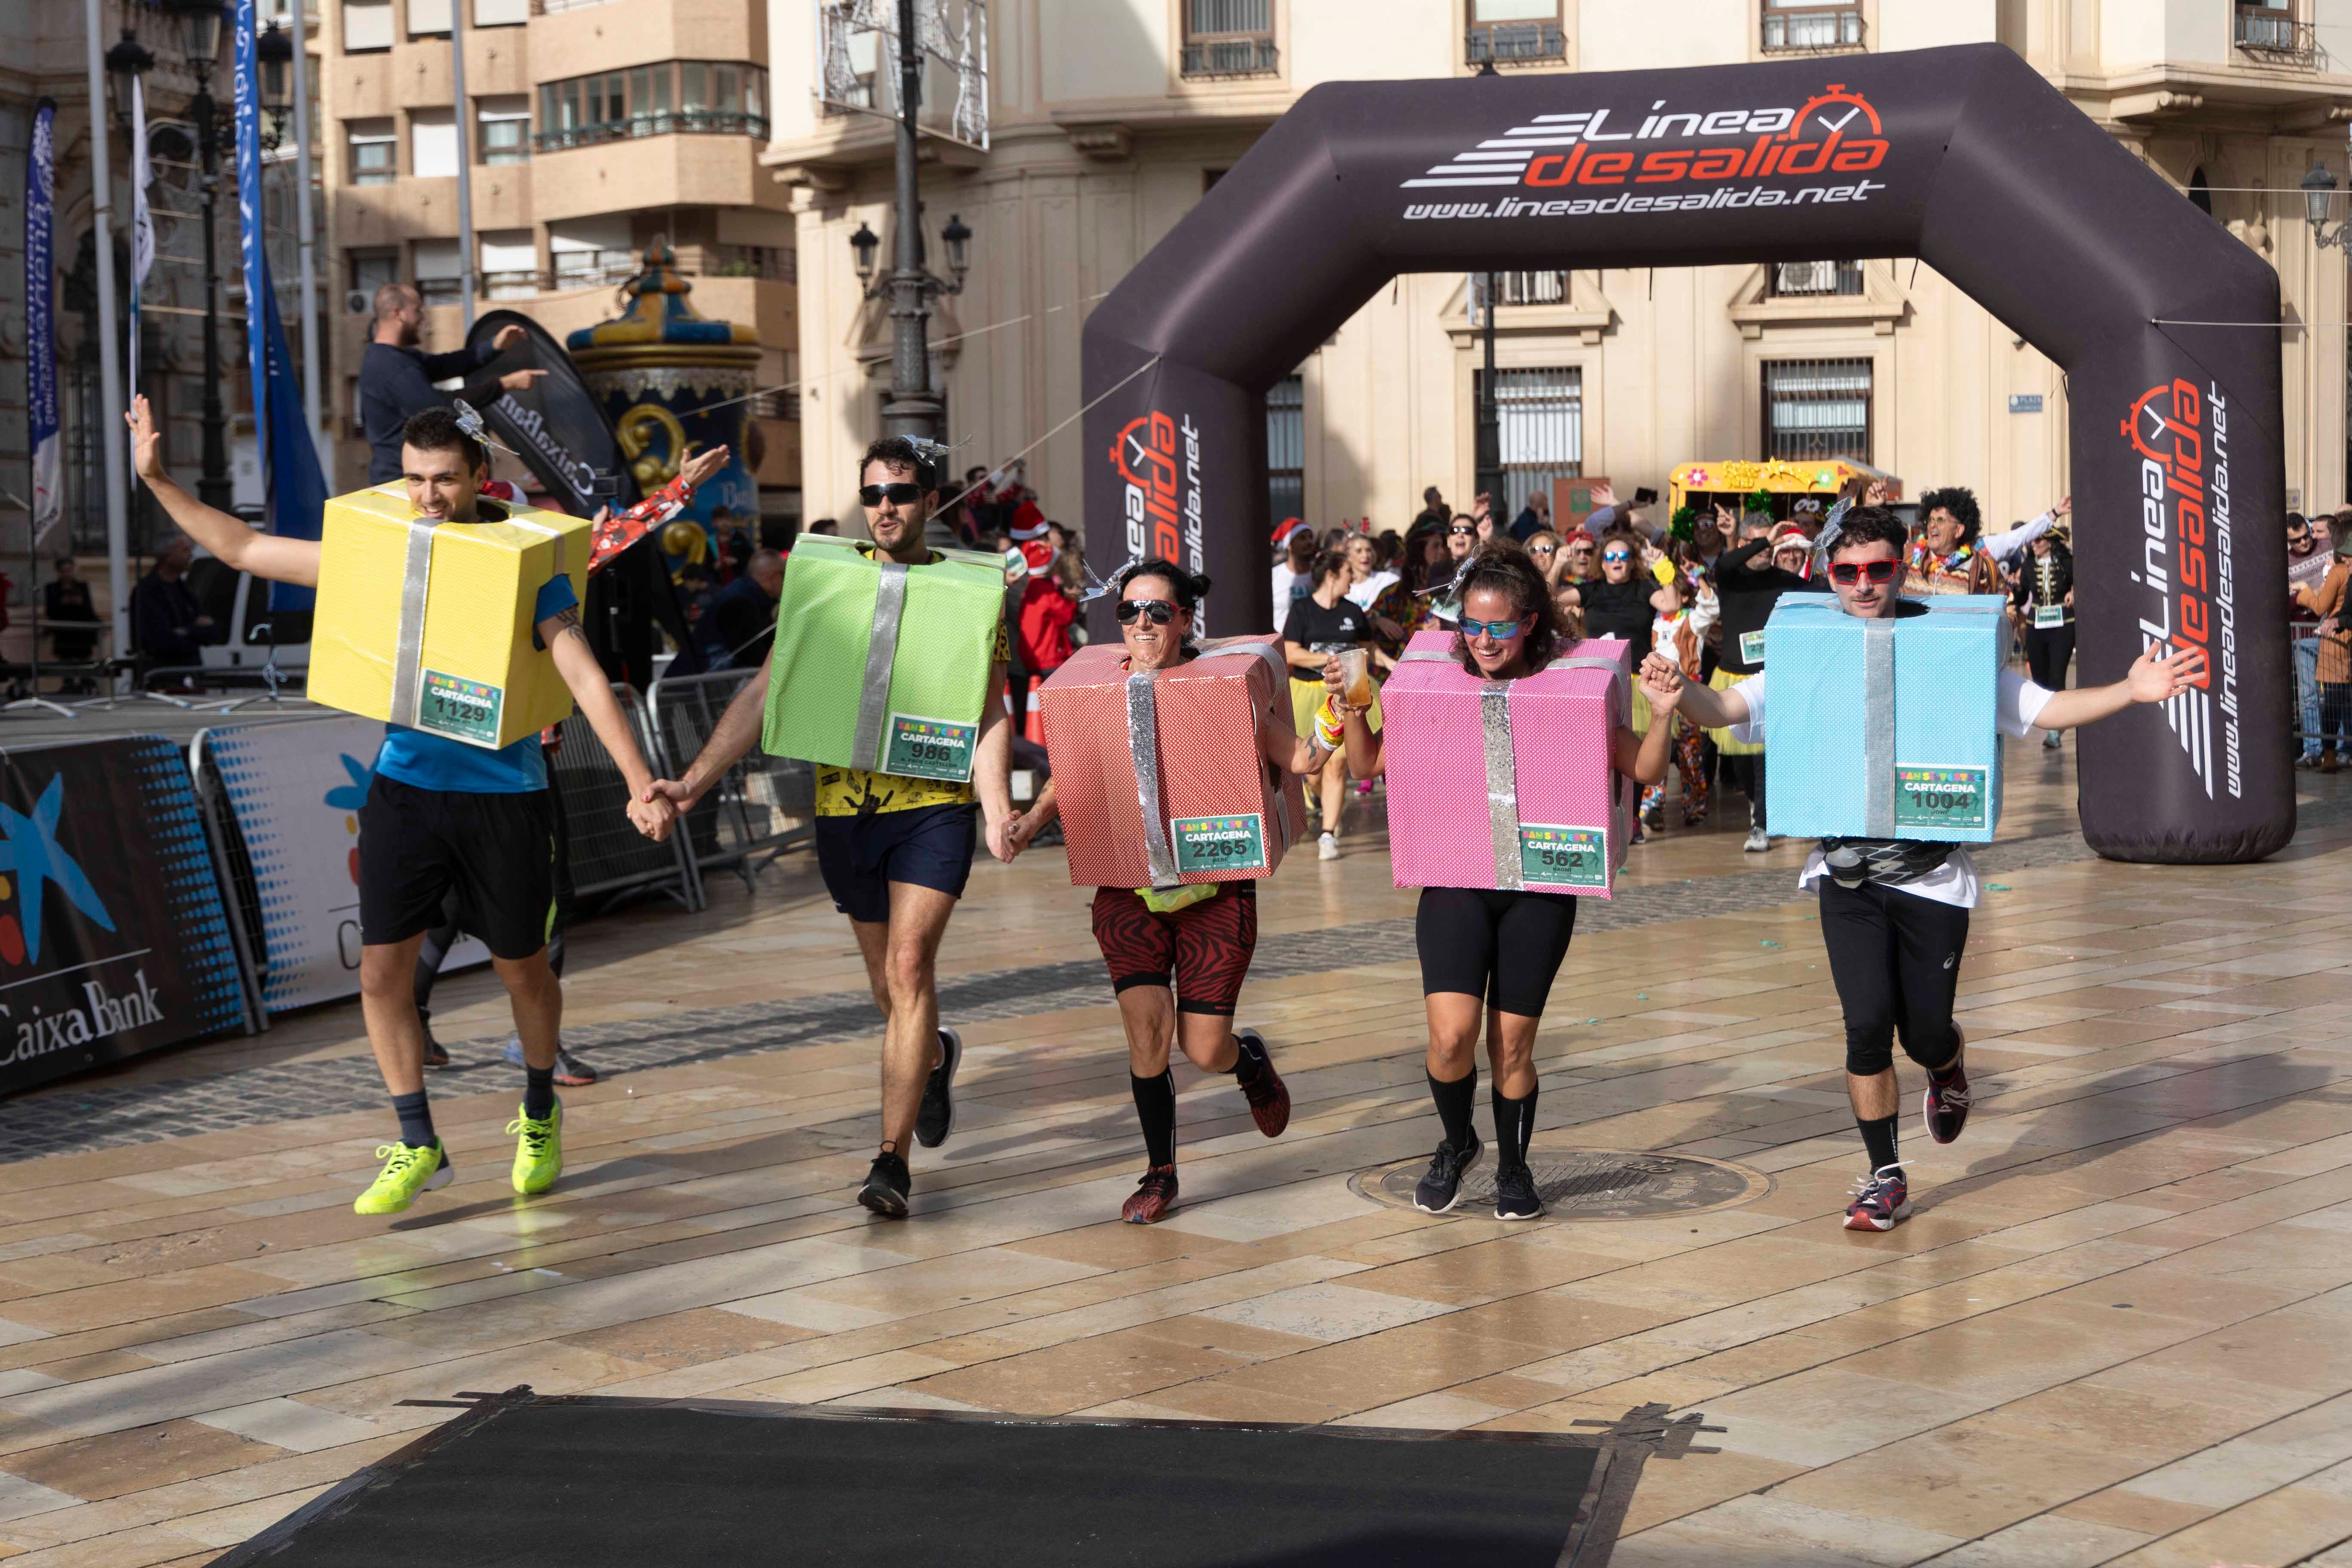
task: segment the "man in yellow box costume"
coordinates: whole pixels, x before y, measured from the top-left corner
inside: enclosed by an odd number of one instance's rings
[[[561,1110],[552,1088],[562,1008],[562,990],[545,955],[553,900],[553,834],[547,773],[536,729],[499,747],[487,731],[473,743],[402,723],[389,723],[360,817],[361,994],[369,1039],[401,1125],[397,1141],[376,1151],[387,1163],[353,1206],[359,1214],[395,1214],[454,1174],[448,1155],[434,1129],[423,1081],[424,1029],[411,987],[417,951],[426,931],[439,922],[445,896],[455,888],[509,992],[525,1062],[525,1100],[508,1131],[519,1136],[511,1179],[519,1194],[545,1192],[562,1170]],[[651,774],[583,632],[572,579],[559,562],[543,584],[529,584],[532,634],[631,786],[630,818],[648,837],[666,837],[675,816],[667,801],[646,798]],[[273,581],[345,591],[354,584],[320,582],[332,542],[270,536],[196,500],[163,470],[159,433],[143,395],[129,413],[137,470],[176,525],[231,567]],[[478,496],[489,475],[485,453],[447,408],[434,407],[410,417],[403,430],[402,480],[415,521],[438,526],[506,521],[505,509]],[[363,585],[397,599],[400,583]],[[576,567],[584,574],[587,552],[583,526]]]
[[[838,910],[849,918],[886,1026],[883,1047],[881,1143],[857,1199],[883,1217],[904,1217],[909,1191],[908,1139],[937,1148],[953,1130],[952,1084],[962,1050],[958,1034],[939,1025],[934,964],[945,927],[964,889],[975,850],[974,797],[985,817],[988,849],[1009,861],[1011,730],[1003,700],[1009,655],[1000,568],[992,560],[975,584],[971,557],[931,551],[924,526],[940,501],[937,462],[904,437],[887,437],[869,446],[860,464],[860,497],[873,543],[856,546],[863,563],[796,560],[789,565],[773,652],[758,675],[746,683],[680,781],[660,781],[639,798],[687,811],[762,736],[764,713],[770,750],[817,763],[816,844],[819,869]],[[961,705],[934,701],[920,720],[884,712],[887,700],[921,679],[964,692]],[[825,596],[811,584],[856,573],[874,577],[858,616],[848,594]],[[823,733],[828,715],[863,738],[836,756]],[[866,684],[877,689],[872,718],[891,723],[856,724]]]

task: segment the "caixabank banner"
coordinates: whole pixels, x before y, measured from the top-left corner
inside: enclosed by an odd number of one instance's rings
[[[1202,623],[1213,636],[1269,627],[1265,395],[1401,273],[1612,268],[1918,257],[2067,372],[2079,645],[2084,684],[2114,682],[2147,646],[2207,651],[2209,675],[2163,709],[2137,707],[2082,732],[2080,819],[2100,854],[2158,862],[2246,861],[2274,852],[2294,835],[2284,574],[2280,287],[2276,272],[2004,47],[1974,46],[1674,69],[1321,84],[1306,92],[1089,314],[1083,332],[1087,537],[1093,569],[1107,574],[1135,554],[1165,554],[1214,579]],[[1964,472],[1910,476],[1919,486],[1984,481]],[[1095,607],[1097,640],[1116,637],[1106,602]]]
[[[0,1093],[242,1024],[246,1021],[242,977],[195,797],[180,747],[161,736],[126,736],[0,752]]]
[[[384,728],[381,721],[340,717],[296,722],[245,725],[204,731],[191,750],[197,767],[212,769],[229,805],[250,866],[263,949],[256,957],[264,1008],[270,1014],[357,994],[361,944],[358,917],[358,811],[365,802]],[[488,952],[470,936],[452,947],[443,964],[444,972],[488,962]]]

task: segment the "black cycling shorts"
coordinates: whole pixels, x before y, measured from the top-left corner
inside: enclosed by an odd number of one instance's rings
[[[443,924],[445,898],[454,891],[466,927],[501,960],[525,959],[547,945],[554,907],[555,836],[551,792],[483,793],[435,790],[411,785],[378,773],[359,814],[358,870],[362,942],[369,946],[396,943]]]
[[[1550,892],[1429,887],[1423,889],[1416,915],[1416,937],[1425,994],[1450,993],[1484,997],[1489,1006],[1519,1016],[1539,1017],[1571,939],[1578,904],[1575,896]]]
[[[1180,1012],[1233,1016],[1254,953],[1258,923],[1254,880],[1222,883],[1216,896],[1171,913],[1153,912],[1130,888],[1098,888],[1093,905],[1093,929],[1117,993],[1143,984],[1174,989]]]

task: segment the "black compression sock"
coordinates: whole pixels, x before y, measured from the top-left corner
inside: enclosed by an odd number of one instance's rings
[[[541,1068],[526,1066],[526,1086],[523,1106],[523,1115],[532,1120],[544,1120],[551,1114],[554,1105],[553,1067]]]
[[[1175,1124],[1175,1096],[1171,1074],[1165,1070],[1161,1073],[1146,1079],[1130,1074],[1130,1089],[1146,1140],[1149,1163],[1155,1167],[1172,1164]]]
[[[1498,1165],[1507,1166],[1523,1165],[1534,1128],[1534,1117],[1538,1089],[1532,1089],[1525,1098],[1513,1099],[1503,1094],[1498,1086],[1492,1095],[1493,1111],[1496,1131]]]
[[[394,1096],[392,1102],[400,1123],[402,1142],[415,1148],[431,1147],[437,1140],[429,1108],[427,1092],[422,1089],[411,1094]]]
[[[1444,1129],[1445,1141],[1457,1150],[1467,1148],[1474,1139],[1473,1118],[1478,1074],[1475,1066],[1462,1079],[1447,1082],[1428,1076],[1429,1087]]]
[[[1896,1129],[1898,1117],[1889,1116],[1880,1120],[1857,1119],[1857,1125],[1865,1145],[1873,1173],[1895,1164],[1898,1159]]]

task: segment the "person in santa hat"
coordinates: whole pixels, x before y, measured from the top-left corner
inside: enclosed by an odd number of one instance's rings
[[[1010,533],[1028,569],[1016,619],[1019,660],[1026,678],[1013,700],[1016,722],[1024,717],[1029,696],[1029,679],[1042,681],[1068,660],[1074,651],[1070,631],[1077,608],[1055,572],[1055,549],[1046,536],[1050,523],[1034,501],[1024,501],[1015,509]]]

